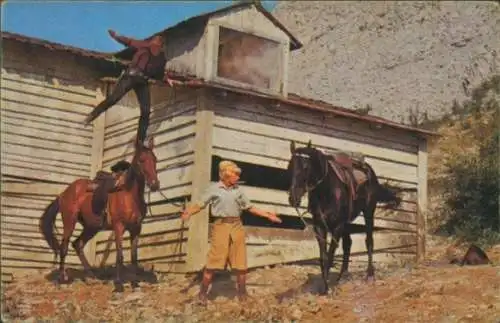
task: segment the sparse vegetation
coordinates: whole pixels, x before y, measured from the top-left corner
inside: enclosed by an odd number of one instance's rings
[[[442,136],[430,145],[429,177],[430,197],[434,204],[431,208],[433,214],[429,214],[433,231],[444,234],[453,235],[462,240],[469,242],[474,242],[484,246],[500,243],[499,188],[499,150],[500,124],[499,120],[500,102],[500,74],[484,82],[472,92],[471,99],[461,104],[454,102],[452,111],[439,120],[421,122],[419,126],[438,131]]]

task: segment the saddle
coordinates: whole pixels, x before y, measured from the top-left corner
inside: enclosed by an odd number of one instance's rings
[[[116,183],[112,173],[103,171],[97,171],[96,175],[92,181],[92,185],[89,189],[92,193],[92,209],[94,214],[105,215],[102,213],[106,211],[107,197],[108,193],[112,191],[115,187]]]
[[[347,154],[342,152],[327,155],[327,157],[330,165],[337,176],[341,181],[349,187],[350,195],[353,201],[357,199],[357,190],[358,186],[366,182],[368,178],[364,170],[363,166],[364,162],[359,160],[355,160]]]
[[[109,215],[107,211],[108,199],[108,194],[114,191],[119,190],[121,185],[120,181],[117,181],[111,172],[102,171],[102,170],[97,172],[91,184],[88,189],[88,191],[92,192],[92,210],[94,214],[100,215],[104,218],[108,218],[108,224],[109,222]],[[122,160],[111,166],[111,171],[116,173],[119,172],[123,172],[129,169],[131,165],[129,162]],[[119,179],[123,179],[122,175]]]

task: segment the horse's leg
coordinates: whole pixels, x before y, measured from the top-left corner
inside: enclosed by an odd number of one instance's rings
[[[348,278],[349,273],[348,272],[349,262],[352,243],[352,239],[351,238],[350,233],[348,230],[344,230],[342,237],[343,256],[343,260],[341,270],[338,278],[339,282],[341,279]]]
[[[336,228],[332,234],[332,236],[329,247],[328,253],[328,257],[327,264],[328,262],[327,272],[327,276],[330,270],[330,269],[333,265],[334,258],[336,250],[338,246],[340,237],[342,236],[343,229],[344,225],[341,225]]]
[[[320,255],[320,263],[322,275],[323,283],[323,288],[320,289],[320,294],[325,295],[328,293],[328,272],[329,267],[328,262],[329,258],[327,252],[327,246],[326,242],[327,234],[326,228],[321,224],[317,224],[314,228],[319,247]]]
[[[123,251],[122,246],[123,236],[125,229],[122,223],[117,223],[114,227],[115,238],[116,252],[116,269],[115,288],[114,292],[120,292],[120,293],[124,291],[122,276],[123,262]]]
[[[131,262],[133,270],[133,279],[131,284],[133,289],[139,288],[138,277],[139,270],[138,259],[138,247],[139,235],[141,230],[140,224],[138,227],[133,229],[134,230],[129,230],[130,234],[131,252]]]
[[[366,238],[365,242],[367,250],[368,256],[367,281],[374,281],[374,274],[375,270],[373,264],[373,255],[374,243],[373,239],[374,219],[374,214],[376,205],[371,205],[367,211],[366,209],[364,213],[366,230]]]
[[[84,253],[84,248],[87,242],[93,238],[99,231],[99,229],[86,227],[84,226],[83,232],[81,234],[75,241],[73,241],[72,245],[76,252],[82,264],[87,275],[91,278],[96,278],[92,271],[91,267]]]
[[[77,217],[76,213],[67,213],[63,215],[63,226],[64,228],[60,251],[60,258],[59,269],[60,273],[59,280],[60,283],[66,283],[69,281],[65,266],[65,258],[67,254],[68,250],[69,242],[76,225],[76,221]]]

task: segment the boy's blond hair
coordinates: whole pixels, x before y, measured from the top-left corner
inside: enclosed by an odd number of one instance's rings
[[[224,178],[225,174],[230,170],[241,174],[241,170],[237,165],[237,164],[231,161],[226,160],[219,162],[219,176],[221,179]]]

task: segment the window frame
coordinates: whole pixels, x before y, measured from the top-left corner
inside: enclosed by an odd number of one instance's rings
[[[255,91],[273,95],[284,95],[284,86],[283,84],[285,76],[284,69],[285,56],[283,48],[287,46],[283,41],[274,37],[252,30],[246,30],[230,24],[219,22],[217,24],[213,24],[214,32],[212,52],[213,53],[212,78],[215,82],[231,86]],[[279,53],[278,58],[278,74],[271,80],[269,88],[262,87],[260,86],[242,82],[219,76],[218,75],[220,32],[221,28],[229,29],[238,32],[261,38],[265,40],[273,42],[277,44]]]

